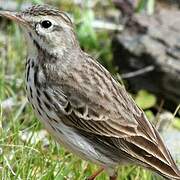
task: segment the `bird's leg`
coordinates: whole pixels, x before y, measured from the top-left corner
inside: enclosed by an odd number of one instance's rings
[[[108,179],[113,180],[117,180],[117,177],[118,175],[116,170],[112,171],[112,172],[109,177],[111,177]]]
[[[88,180],[95,180],[95,178],[105,169],[103,167],[101,168],[92,175],[91,176],[86,179]]]
[[[109,178],[111,180],[117,180],[118,172],[117,174],[117,169],[115,168],[108,168],[110,167],[106,168],[107,174],[108,172]]]
[[[117,180],[117,175],[112,175],[114,176],[110,176],[110,180]]]

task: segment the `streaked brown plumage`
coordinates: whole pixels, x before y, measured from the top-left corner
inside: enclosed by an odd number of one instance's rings
[[[140,165],[156,172],[164,177],[171,179],[180,179],[180,173],[169,152],[165,146],[159,134],[152,124],[148,121],[143,112],[135,103],[122,86],[115,81],[108,71],[95,60],[87,54],[83,52],[80,48],[74,32],[72,23],[68,17],[62,12],[47,6],[39,6],[34,6],[23,12],[17,13],[1,11],[0,14],[18,22],[24,30],[26,34],[28,49],[28,56],[26,66],[26,77],[28,98],[36,113],[50,133],[62,144],[71,151],[83,158],[94,162],[104,167],[113,176],[114,172],[108,170],[113,170],[116,165],[130,163]]]

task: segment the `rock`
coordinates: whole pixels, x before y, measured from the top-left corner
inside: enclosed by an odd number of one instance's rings
[[[179,37],[180,29],[180,11],[176,9],[160,9],[162,10],[152,16],[142,15],[135,15],[133,22],[135,22],[129,26],[127,26],[123,32],[116,35],[112,42],[112,47],[114,56],[114,60],[115,64],[119,66],[119,71],[123,74],[122,78],[126,79],[129,84],[129,88],[134,91],[137,91],[141,89],[145,89],[160,96],[167,100],[168,104],[175,105],[169,108],[175,108],[180,101],[180,35]]]
[[[167,131],[162,134],[163,136],[164,141],[165,139],[165,143],[171,153],[173,157],[177,162],[178,167],[180,168],[180,132],[178,131],[172,130],[174,131]]]

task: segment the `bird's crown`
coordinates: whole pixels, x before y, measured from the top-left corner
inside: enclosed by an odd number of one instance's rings
[[[55,8],[48,5],[35,5],[21,12],[21,14],[27,16],[27,15],[32,16],[58,16],[62,18],[67,24],[72,24],[72,22],[70,18],[63,12]]]

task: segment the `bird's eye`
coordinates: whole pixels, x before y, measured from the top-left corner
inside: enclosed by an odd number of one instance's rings
[[[41,26],[46,29],[47,29],[52,26],[52,24],[49,20],[45,20],[41,22]]]

